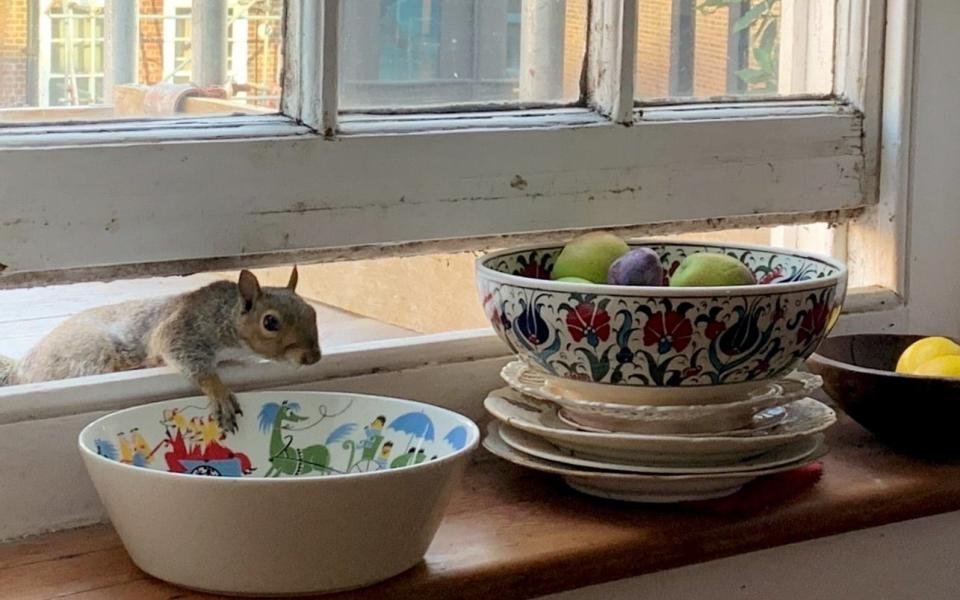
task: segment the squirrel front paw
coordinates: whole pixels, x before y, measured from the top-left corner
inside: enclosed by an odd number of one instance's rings
[[[233,393],[229,393],[224,400],[217,401],[214,408],[214,416],[220,428],[226,433],[236,433],[238,429],[237,417],[243,414],[238,401]]]

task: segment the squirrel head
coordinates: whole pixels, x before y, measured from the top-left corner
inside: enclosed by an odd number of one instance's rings
[[[286,287],[261,287],[255,276],[246,270],[241,271],[238,283],[241,301],[238,330],[241,339],[255,352],[271,360],[283,360],[300,365],[313,364],[320,360],[321,354],[319,346],[315,310],[295,292],[298,279],[297,270],[295,266]]]

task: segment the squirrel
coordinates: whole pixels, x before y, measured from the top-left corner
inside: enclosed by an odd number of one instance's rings
[[[314,364],[321,359],[315,310],[295,292],[299,274],[295,266],[286,287],[261,287],[255,276],[247,270],[241,271],[238,282],[218,281],[191,292],[169,297],[127,302],[90,309],[68,318],[45,337],[19,362],[0,356],[0,385],[24,384],[167,365],[178,370],[198,386],[209,399],[214,417],[225,432],[237,432],[237,416],[242,414],[236,397],[221,381],[215,370],[219,362],[238,355],[255,354],[273,360],[283,360],[301,365]]]

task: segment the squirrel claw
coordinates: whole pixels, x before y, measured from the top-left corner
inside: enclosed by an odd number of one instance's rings
[[[226,402],[217,403],[215,410],[214,416],[221,429],[226,433],[235,434],[238,430],[237,416],[243,414],[236,397],[231,393]]]

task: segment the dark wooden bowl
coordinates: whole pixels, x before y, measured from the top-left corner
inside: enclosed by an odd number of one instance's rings
[[[894,370],[900,354],[912,343],[923,336],[884,334],[866,334],[829,337],[807,361],[809,369],[823,378],[825,391],[845,412],[884,443],[899,449],[926,454],[960,456],[960,379],[925,377],[896,374]]]

